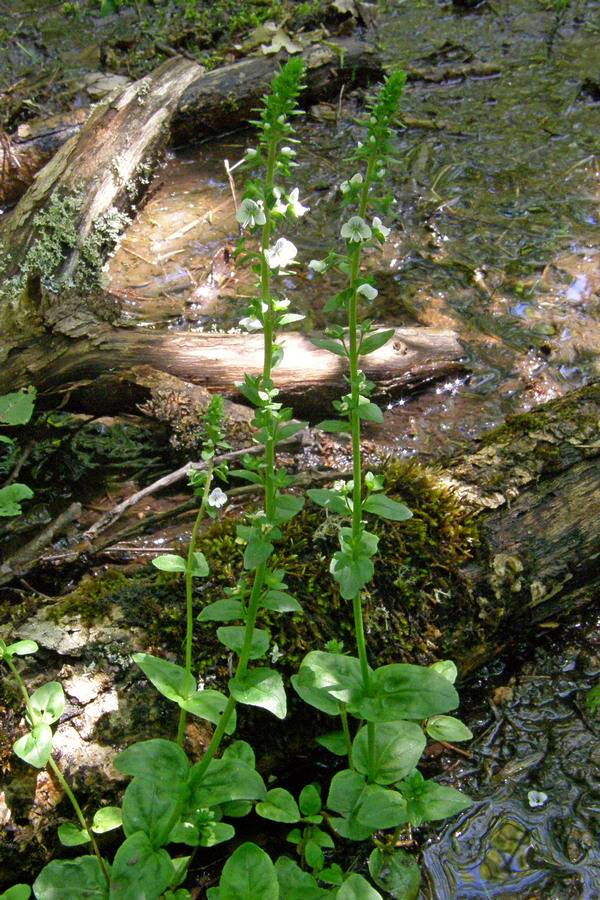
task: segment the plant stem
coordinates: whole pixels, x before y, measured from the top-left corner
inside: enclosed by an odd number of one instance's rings
[[[266,253],[269,248],[272,235],[272,220],[269,202],[264,202],[264,208],[266,221],[262,229],[260,282],[263,305],[263,362],[262,385],[265,390],[270,389],[273,358],[274,318],[271,297],[271,273]],[[248,604],[244,641],[234,676],[239,679],[245,675],[250,657],[252,643],[268,562],[262,562],[255,570],[253,585]],[[275,512],[276,494],[275,475],[275,444],[274,429],[265,433],[265,513],[268,521],[272,520]],[[218,749],[236,705],[236,700],[230,695],[208,747],[199,766],[199,778],[203,775]],[[277,146],[277,140],[273,139],[269,145],[264,191],[266,200],[273,188]]]
[[[359,244],[351,253],[351,276],[352,293],[349,305],[349,338],[348,343],[350,370],[351,398],[351,411],[350,418],[353,460],[353,507],[352,526],[353,538],[358,543],[362,528],[362,495],[363,489],[361,455],[361,430],[358,409],[360,395],[359,370],[358,297],[356,283],[359,276],[361,248]],[[353,610],[357,651],[360,663],[365,693],[369,695],[371,683],[365,637],[361,596],[359,592],[353,599]],[[370,186],[379,153],[375,147],[369,158],[361,199],[359,214],[361,218],[365,217],[368,204]],[[375,767],[375,726],[370,721],[367,725],[368,747],[368,781],[373,782]]]
[[[200,507],[197,514],[192,533],[188,550],[186,574],[186,626],[185,657],[186,685],[191,680],[193,629],[193,561],[200,524],[203,517],[211,487],[214,462],[214,455],[208,462],[206,477]],[[177,745],[183,746],[186,717],[186,711],[181,709],[180,714],[177,739]]]
[[[48,759],[48,766],[52,771],[67,795],[73,807],[82,828],[89,836],[92,846],[92,852],[95,854],[107,884],[110,886],[110,879],[107,872],[96,841],[92,831],[88,826],[82,811],[74,794],[52,756]]]

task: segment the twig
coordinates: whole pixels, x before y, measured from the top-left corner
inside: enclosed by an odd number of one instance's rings
[[[111,510],[99,518],[84,534],[84,539],[90,540],[107,528],[115,521],[128,509],[144,498],[155,493],[160,490],[185,478],[191,470],[202,471],[208,466],[205,461],[187,463],[179,469],[154,482],[135,494],[127,498]],[[258,444],[230,452],[215,457],[215,464],[219,465],[221,461],[236,459],[244,455],[262,453],[265,445]],[[296,443],[301,439],[302,431],[282,442],[277,446],[285,446]]]
[[[229,162],[226,158],[224,161],[224,165],[228,178],[236,215],[238,210],[238,205],[235,184],[232,173],[234,172],[236,168],[245,161],[242,159],[232,166],[230,166]]]
[[[55,535],[61,531],[66,525],[80,516],[81,512],[81,503],[73,503],[55,519],[32,540],[18,551],[10,558],[4,562],[0,568],[0,586],[8,583],[16,577],[25,574],[36,562],[40,550],[51,542]]]

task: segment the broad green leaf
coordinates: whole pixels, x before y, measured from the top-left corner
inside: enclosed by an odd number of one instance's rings
[[[255,808],[258,815],[269,820],[291,824],[299,821],[301,817],[300,811],[294,798],[287,790],[280,788],[275,788],[267,792],[265,801],[257,803]]]
[[[35,653],[39,648],[38,644],[31,640],[27,640],[19,641],[7,646],[4,641],[0,641],[0,659],[4,658],[11,659],[14,655],[21,656]]]
[[[361,824],[368,826],[374,830],[389,829],[408,822],[407,805],[405,798],[397,791],[384,788],[378,785],[367,785],[362,795],[360,808],[357,812],[357,821]]]
[[[365,695],[359,659],[341,654],[333,654],[320,651],[310,651],[304,659],[296,676],[292,678],[293,687],[304,701],[329,715],[339,715],[340,702],[347,704],[355,703]]]
[[[16,516],[22,513],[21,501],[33,497],[33,491],[24,484],[14,483],[0,489],[0,516]]]
[[[100,834],[106,833],[122,825],[122,813],[121,808],[113,806],[107,806],[101,808],[95,813],[92,825],[92,829],[95,833]]]
[[[371,854],[369,861],[369,871],[372,879],[380,887],[391,894],[397,900],[414,900],[418,897],[420,885],[420,872],[417,860],[399,847],[392,852],[386,852],[377,847]]]
[[[298,497],[292,494],[281,494],[277,497],[276,504],[275,518],[279,522],[287,522],[294,518],[302,509],[304,505],[304,498]]]
[[[399,721],[375,723],[375,770],[373,774],[374,781],[379,784],[389,784],[405,778],[416,766],[426,745],[425,737],[421,728],[417,724],[410,722]],[[357,734],[353,742],[353,761],[357,772],[365,774],[368,772],[368,729],[365,725]]]
[[[458,671],[455,663],[451,660],[441,660],[431,665],[430,668],[434,671],[441,675],[453,684],[455,683],[458,675]]]
[[[175,872],[171,858],[165,849],[154,849],[146,833],[136,832],[126,839],[116,852],[112,868],[109,898],[113,900],[157,900],[172,882]]]
[[[0,895],[0,900],[29,900],[31,893],[31,889],[29,885],[21,884],[13,886]]]
[[[13,425],[26,424],[32,416],[34,407],[33,402],[37,393],[33,387],[15,392],[0,397],[0,423],[7,425]]]
[[[195,577],[206,577],[209,573],[209,565],[203,553],[199,551],[194,551],[192,558],[192,575]]]
[[[244,627],[232,626],[223,626],[217,629],[217,637],[226,647],[239,655],[242,650],[246,631]],[[269,634],[265,631],[260,629],[254,629],[252,639],[249,659],[252,660],[262,657],[267,651],[269,646],[270,640]]]
[[[459,701],[458,694],[453,686],[446,678],[429,668],[408,664],[392,664],[375,670],[371,683],[371,697],[362,699],[357,705],[357,713],[369,721],[381,722],[402,719],[424,720],[434,715],[448,712],[456,708]]]
[[[372,579],[374,572],[374,565],[370,558],[355,556],[343,551],[337,551],[334,555],[330,567],[330,572],[339,585],[342,597],[347,600],[353,600],[360,592]]]
[[[199,845],[203,847],[211,847],[232,839],[235,835],[235,829],[229,824],[221,822],[213,822],[202,826]]]
[[[379,332],[365,336],[361,341],[359,351],[359,355],[367,355],[379,349],[387,343],[395,334],[395,329],[388,330]]]
[[[425,780],[418,772],[397,786],[407,801],[407,808],[409,819],[412,825],[416,827],[427,821],[433,821],[452,816],[470,807],[473,802],[468,797],[452,787],[441,785],[431,780]]]
[[[350,510],[346,499],[344,495],[337,491],[329,489],[309,489],[306,493],[312,501],[334,513],[345,516],[350,515]]]
[[[430,737],[435,740],[447,742],[453,742],[469,740],[473,737],[471,730],[458,719],[454,717],[443,715],[438,715],[427,720],[425,730]]]
[[[412,512],[403,504],[395,501],[384,494],[371,494],[364,502],[362,507],[364,512],[372,513],[382,518],[393,521],[404,521],[412,517]]]
[[[313,870],[317,871],[323,868],[325,859],[324,854],[320,846],[314,840],[310,839],[305,843],[304,852],[305,858],[307,863]]]
[[[323,349],[345,358],[348,358],[348,352],[343,343],[334,339],[324,338],[312,338],[311,343],[319,349]]]
[[[300,604],[294,597],[283,591],[273,589],[267,591],[261,602],[261,606],[266,609],[280,613],[293,612],[301,612],[302,608]]]
[[[351,426],[349,421],[335,420],[324,420],[318,424],[317,428],[327,433],[346,433],[351,431]]]
[[[299,796],[299,807],[303,816],[314,816],[319,814],[322,808],[322,804],[320,792],[314,784],[309,784],[304,787]]]
[[[165,554],[151,560],[152,564],[157,568],[163,571],[170,572],[185,572],[187,569],[187,563],[185,559],[179,555]]]
[[[217,621],[225,622],[244,618],[243,612],[244,612],[241,601],[230,599],[225,599],[214,602],[205,607],[200,613],[197,618],[198,622]]]
[[[306,426],[306,422],[290,422],[278,425],[277,429],[276,438],[277,441],[285,440],[297,433],[303,430]]]
[[[258,527],[241,525],[237,527],[237,536],[248,542],[244,552],[244,568],[251,570],[266,561],[273,551],[274,547],[272,543],[268,540]]]
[[[115,767],[125,774],[142,776],[169,783],[186,783],[190,777],[190,763],[184,751],[173,742],[161,739],[154,739],[146,741],[137,742],[116,756],[114,763]]]
[[[323,746],[337,756],[345,756],[348,752],[348,745],[344,731],[336,731],[327,733],[316,738],[316,742]]]
[[[332,780],[327,800],[327,806],[336,812],[340,813],[341,818],[330,817],[329,822],[337,833],[350,840],[364,840],[371,836],[372,830],[369,826],[361,825],[356,818],[366,786],[366,780],[364,776],[355,771],[346,770],[337,773]]]
[[[58,836],[60,841],[63,845],[68,847],[73,846],[77,846],[82,844],[89,843],[91,839],[87,831],[83,830],[72,823],[62,823],[58,828]]]
[[[220,900],[279,900],[279,890],[275,868],[270,858],[262,849],[251,843],[243,843],[230,857],[223,868],[219,888]]]
[[[240,800],[242,801],[235,801],[225,802],[219,805],[225,817],[240,818],[247,816],[251,811],[253,807],[253,803],[250,801]]]
[[[30,734],[25,735],[17,740],[13,746],[13,749],[17,756],[36,768],[44,768],[48,762],[52,749],[52,731],[49,725],[45,723],[39,723],[34,726]]]
[[[98,860],[95,856],[86,855],[74,860],[55,860],[49,863],[40,873],[33,885],[34,894],[37,900],[109,900],[109,890],[103,873]],[[105,866],[109,872],[111,867],[105,861]]]
[[[302,320],[306,317],[300,314],[286,313],[277,319],[277,325],[280,326],[297,322]]]
[[[35,724],[43,722],[49,725],[57,721],[63,713],[65,706],[65,697],[62,685],[58,682],[49,682],[36,690],[31,696],[30,700],[33,711],[35,715]]]
[[[285,690],[281,676],[275,671],[265,668],[259,668],[248,671],[242,676],[233,678],[229,682],[229,687],[231,694],[238,702],[267,709],[280,719],[284,719],[287,711]]]
[[[238,760],[244,763],[252,768],[256,768],[256,760],[254,751],[249,743],[243,740],[237,740],[224,749],[222,756],[223,759]]]
[[[283,856],[276,861],[275,866],[279,888],[279,900],[330,900],[331,896],[329,891],[320,887],[313,875],[302,871],[298,864],[287,857]]]
[[[353,872],[344,882],[340,888],[336,896],[336,900],[382,900],[381,895],[359,874]]]
[[[132,658],[146,676],[160,693],[176,703],[182,702],[195,693],[196,689],[196,683],[192,676],[187,674],[184,668],[169,661],[144,653],[135,653]]]
[[[358,416],[363,420],[379,423],[383,423],[383,414],[380,408],[375,404],[370,401],[359,403],[357,410]]]
[[[198,780],[199,762],[193,767],[191,781],[193,801],[198,808],[211,808],[225,802],[236,800],[264,800],[266,796],[266,789],[262,778],[254,769],[237,759],[224,758],[211,761],[202,779]]]
[[[219,691],[209,690],[202,690],[194,692],[187,700],[179,702],[180,707],[185,710],[206,720],[218,725],[228,701],[227,697]],[[236,727],[236,715],[235,709],[229,719],[226,729],[226,734],[233,734]]]
[[[137,832],[143,832],[155,850],[166,843],[176,817],[181,813],[186,795],[186,787],[182,782],[176,781],[169,783],[161,782],[142,776],[136,776],[128,786],[123,797],[123,828],[125,835],[129,838]]]

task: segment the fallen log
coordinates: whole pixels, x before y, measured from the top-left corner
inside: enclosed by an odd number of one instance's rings
[[[600,599],[600,386],[599,382],[519,416],[510,417],[504,425],[476,443],[464,454],[444,462],[443,479],[461,499],[479,511],[482,546],[474,562],[465,568],[474,618],[469,629],[453,626],[443,640],[445,645],[459,648],[462,674],[476,671],[482,664],[536,634],[540,628],[557,626],[557,621]]]
[[[104,414],[116,412],[114,403],[129,404],[141,400],[135,389],[136,379],[125,374],[134,367],[150,366],[238,401],[242,398],[236,383],[242,381],[245,374],[258,375],[262,370],[262,334],[235,334],[155,332],[104,325],[85,327],[73,316],[70,333],[46,335],[31,340],[27,348],[5,362],[0,371],[0,394],[21,385],[32,384],[41,392],[72,389],[73,384],[89,383],[86,410]],[[365,357],[363,365],[366,376],[376,384],[375,396],[386,396],[418,388],[431,381],[446,377],[464,368],[462,348],[453,332],[426,328],[398,328],[394,339],[379,350]],[[314,414],[326,408],[347,389],[345,362],[341,358],[314,346],[309,337],[298,333],[284,334],[284,359],[272,375],[286,402],[293,406],[298,415]],[[70,326],[66,318],[60,326],[63,331]]]

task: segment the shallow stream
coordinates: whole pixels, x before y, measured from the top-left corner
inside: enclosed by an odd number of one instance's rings
[[[435,384],[419,396],[390,398],[384,424],[369,435],[385,449],[426,459],[498,425],[508,413],[523,411],[599,377],[600,307],[599,159],[600,98],[600,10],[595,2],[572,3],[559,21],[554,10],[534,1],[486,3],[468,12],[427,1],[389,4],[378,23],[387,63],[409,71],[404,106],[406,128],[397,132],[397,151],[402,164],[390,175],[397,200],[390,238],[383,253],[368,259],[380,291],[376,318],[384,324],[424,324],[455,329],[465,347],[466,375],[447,384]],[[474,722],[473,761],[456,767],[453,775],[475,799],[474,808],[453,821],[425,848],[423,898],[434,900],[592,900],[600,895],[600,719],[585,705],[585,695],[600,672],[597,620],[555,631],[512,680],[497,691],[490,715]],[[253,285],[246,274],[234,271],[227,253],[237,237],[232,196],[223,160],[238,161],[253,137],[241,132],[171,157],[163,173],[162,186],[126,234],[110,266],[111,287],[123,296],[127,320],[180,330],[233,328]],[[341,96],[339,104],[313,109],[301,125],[297,177],[301,199],[311,210],[292,237],[306,262],[337,242],[339,183],[353,172],[342,162],[356,137],[357,98]],[[303,267],[285,284],[292,307],[305,313],[307,329],[323,327],[322,306],[334,286],[313,279]]]

